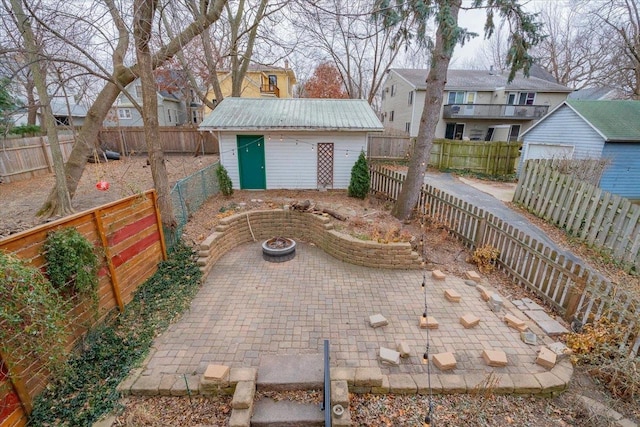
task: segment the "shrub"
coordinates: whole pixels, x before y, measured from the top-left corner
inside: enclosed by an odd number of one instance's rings
[[[94,306],[97,310],[98,266],[98,259],[90,242],[74,228],[67,228],[58,230],[49,233],[43,247],[45,258],[47,262],[47,273],[54,287],[61,292],[69,290],[83,297],[88,297],[93,300]]]
[[[369,170],[365,154],[362,150],[352,169],[351,174],[350,184],[348,188],[348,196],[363,199],[367,196],[370,186],[370,179]]]
[[[216,169],[216,174],[219,184],[220,190],[224,196],[230,197],[233,193],[233,187],[232,181],[229,176],[227,170],[220,163]]]
[[[485,245],[476,249],[473,253],[472,262],[477,265],[480,272],[483,273],[488,273],[494,270],[496,262],[500,254],[499,250],[489,245]]]
[[[30,266],[15,256],[0,251],[0,350],[8,356],[8,362],[14,365],[29,366],[34,359],[44,362],[47,369],[54,372],[62,365],[65,354],[65,345],[67,338],[64,315],[66,311],[64,302],[55,289],[37,268]]]
[[[14,134],[23,136],[30,135],[34,136],[38,134],[41,134],[42,131],[39,125],[20,125],[22,126],[17,126],[12,128],[10,131],[11,134]]]

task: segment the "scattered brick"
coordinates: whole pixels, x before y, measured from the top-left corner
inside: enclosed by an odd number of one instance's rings
[[[465,278],[471,280],[472,280],[477,283],[480,283],[481,279],[481,276],[475,271],[469,271],[465,272]]]
[[[432,274],[433,279],[438,280],[445,280],[446,278],[446,276],[442,271],[438,270],[434,270],[433,269]]]
[[[444,295],[447,300],[451,302],[460,302],[461,298],[460,294],[456,291],[452,289],[448,289],[444,291]]]
[[[500,295],[496,293],[492,293],[490,297],[489,302],[490,309],[494,312],[498,312],[502,310],[504,304],[502,299]]]
[[[544,367],[548,369],[552,369],[555,366],[557,357],[555,353],[546,347],[541,347],[540,351],[536,359],[536,364]]]
[[[423,317],[422,315],[420,318],[420,328],[425,329],[438,329],[439,325],[438,321],[433,317],[431,316]]]
[[[521,332],[525,332],[528,328],[524,321],[515,316],[515,315],[508,313],[503,318],[507,325]]]
[[[229,382],[229,376],[230,370],[229,366],[209,364],[203,376],[204,380],[215,382]]]
[[[405,358],[406,358],[410,356],[410,348],[409,344],[403,341],[399,341],[396,346],[396,350],[400,353],[400,357]]]
[[[477,316],[470,314],[466,314],[460,318],[460,322],[466,329],[472,328],[478,325],[480,321],[480,320]]]
[[[454,356],[452,352],[448,352],[444,353],[433,354],[432,358],[434,365],[443,371],[452,370],[456,368],[457,363]]]
[[[400,365],[400,353],[392,349],[387,348],[383,347],[380,347],[379,355],[381,362],[393,365]]]
[[[484,286],[478,285],[477,284],[476,288],[480,293],[480,295],[483,301],[489,301],[489,300],[491,296],[491,292],[487,290]]]
[[[502,367],[507,365],[507,360],[505,352],[498,350],[483,350],[482,356],[488,366],[497,367]]]
[[[369,321],[371,327],[375,328],[388,325],[388,321],[383,315],[379,314],[375,314],[375,315],[370,316]]]

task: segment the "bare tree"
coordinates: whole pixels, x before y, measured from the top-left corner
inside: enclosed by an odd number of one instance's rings
[[[432,146],[436,127],[441,109],[447,73],[455,45],[466,40],[472,35],[458,25],[458,15],[463,0],[411,0],[394,4],[389,0],[377,0],[374,14],[380,16],[388,28],[414,28],[418,39],[422,39],[425,46],[432,45],[431,54],[431,65],[426,80],[425,102],[413,155],[410,160],[406,179],[403,184],[402,190],[392,212],[399,219],[406,220],[411,217],[423,184],[426,167]],[[510,29],[510,47],[507,61],[511,64],[509,80],[513,79],[517,70],[524,69],[526,74],[534,60],[528,55],[528,49],[540,41],[539,26],[534,20],[534,16],[525,12],[516,0],[481,0],[472,2],[472,8],[485,8],[487,15],[487,21],[485,27],[486,35],[491,37],[494,27],[493,18],[497,14],[506,19]],[[426,27],[432,19],[437,25],[435,43],[431,44],[426,35]]]
[[[366,99],[372,104],[385,77],[385,72],[394,61],[405,45],[406,40],[398,36],[405,28],[399,28],[392,31],[385,31],[381,20],[371,18],[370,12],[373,6],[372,2],[352,2],[344,0],[330,0],[322,2],[304,2],[293,5],[292,25],[300,32],[306,35],[302,43],[305,47],[305,51],[318,51],[317,62],[332,61],[340,73],[348,97],[356,99]]]
[[[51,110],[50,99],[47,89],[45,74],[41,65],[41,49],[37,44],[30,22],[24,11],[21,0],[10,0],[14,15],[16,27],[20,30],[23,40],[26,56],[38,95],[41,106],[43,121],[45,125],[52,156],[56,180],[56,192],[54,193],[56,209],[50,213],[61,216],[72,214],[71,199],[66,184],[64,173],[64,162],[59,143],[55,119]]]

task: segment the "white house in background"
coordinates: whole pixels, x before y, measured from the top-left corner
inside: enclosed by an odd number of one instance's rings
[[[215,132],[219,142],[221,163],[227,170],[235,189],[346,189],[349,185],[352,168],[361,151],[367,152],[368,133],[382,132],[383,126],[367,102],[363,100],[339,99],[225,98],[204,120],[198,128],[202,131]]]
[[[157,91],[158,111],[158,118],[159,126],[175,126],[182,125],[188,122],[187,111],[185,102],[172,93],[163,90]],[[111,112],[103,124],[106,127],[122,126],[123,127],[139,127],[143,126],[143,121],[141,112],[135,107],[133,103],[125,93],[121,93],[118,97],[113,107]],[[141,80],[137,79],[124,89],[141,107],[143,105]]]
[[[483,141],[516,141],[520,135],[534,123],[566,99],[572,89],[544,78],[531,76],[527,78],[519,72],[512,82],[508,83],[508,74],[485,70],[448,70],[444,97],[435,134],[435,138],[460,139]],[[425,100],[427,69],[389,69],[387,78],[382,88],[381,119],[387,132],[407,135],[411,137],[417,136]]]

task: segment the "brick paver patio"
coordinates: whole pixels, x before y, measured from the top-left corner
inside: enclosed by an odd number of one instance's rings
[[[234,249],[221,258],[208,276],[188,311],[157,340],[145,368],[146,374],[202,374],[210,363],[222,364],[234,367],[258,367],[261,355],[284,354],[321,353],[324,339],[329,339],[331,344],[331,365],[335,367],[381,367],[384,374],[418,373],[427,371],[422,359],[428,330],[419,328],[419,319],[424,310],[424,296],[421,271],[380,270],[355,266],[336,260],[312,244],[298,242],[296,259],[283,263],[269,263],[262,259],[260,243],[247,244]],[[522,342],[519,332],[507,326],[502,319],[505,313],[516,309],[505,299],[505,309],[500,313],[492,312],[475,287],[465,284],[463,279],[449,275],[443,280],[433,280],[427,271],[426,281],[429,312],[439,323],[439,328],[429,331],[431,341],[430,354],[452,352],[457,360],[456,375],[481,374],[494,371],[516,375],[544,373],[548,370],[534,363],[541,345],[531,346]],[[380,347],[395,348],[398,341],[404,341],[410,346],[410,358],[403,358],[399,366],[384,366],[377,360]],[[489,368],[481,355],[484,349],[505,351],[508,361],[507,367]],[[379,312],[389,321],[389,325],[373,329],[369,324],[369,317]],[[460,322],[460,317],[468,313],[481,319],[477,326],[467,330]],[[461,295],[461,302],[448,302],[444,296],[444,289],[452,289]]]

